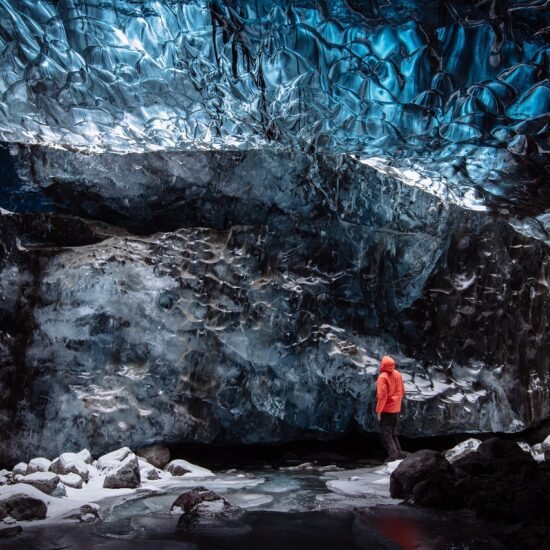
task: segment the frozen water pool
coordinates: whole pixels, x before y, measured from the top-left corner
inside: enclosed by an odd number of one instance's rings
[[[232,472],[205,479],[182,479],[129,495],[111,497],[100,502],[102,520],[91,524],[53,521],[26,523],[23,534],[0,544],[0,548],[37,550],[70,549],[124,550],[221,549],[300,549],[309,548],[334,550],[338,548],[403,549],[461,549],[482,547],[493,548],[488,526],[463,513],[450,514],[415,508],[401,504],[388,496],[389,473],[379,467],[333,472],[309,471],[280,471],[268,469],[251,472]],[[192,530],[177,528],[179,515],[170,513],[170,507],[178,495],[195,486],[204,486],[221,494],[232,504],[245,510],[236,521],[225,524],[201,522]]]

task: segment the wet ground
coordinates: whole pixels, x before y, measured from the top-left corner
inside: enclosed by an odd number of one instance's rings
[[[8,550],[52,550],[56,549],[95,550],[270,549],[305,549],[332,550],[362,548],[419,550],[501,548],[490,537],[491,526],[478,521],[469,513],[443,513],[399,504],[388,496],[387,476],[379,475],[380,469],[338,472],[303,472],[267,470],[251,472],[233,472],[202,480],[183,480],[130,496],[114,497],[100,503],[102,521],[86,524],[64,521],[29,522],[24,527],[24,533],[13,539],[0,542],[0,548]],[[177,528],[178,516],[170,513],[170,506],[179,494],[198,485],[205,486],[221,494],[232,504],[246,510],[236,521],[221,522],[211,521],[201,522],[191,530]]]

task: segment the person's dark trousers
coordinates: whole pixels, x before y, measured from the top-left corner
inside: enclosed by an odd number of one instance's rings
[[[391,461],[401,458],[402,452],[398,439],[398,435],[399,413],[381,413],[380,427],[382,444],[388,453],[388,459]]]

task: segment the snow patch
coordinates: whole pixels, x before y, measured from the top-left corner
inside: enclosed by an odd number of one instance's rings
[[[481,441],[475,438],[469,438],[452,448],[448,450],[444,453],[445,458],[451,463],[452,463],[476,451],[481,443]]]
[[[182,475],[177,477],[209,477],[214,476],[212,471],[190,463],[182,459],[177,459],[170,462],[164,469],[166,472],[175,471],[179,468],[186,470],[188,472]]]

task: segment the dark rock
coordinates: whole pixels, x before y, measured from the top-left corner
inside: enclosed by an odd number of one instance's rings
[[[491,472],[491,462],[483,455],[477,452],[473,452],[455,461],[452,465],[455,471],[459,476],[470,475],[477,475],[489,473]]]
[[[19,521],[36,520],[45,519],[47,511],[47,506],[42,500],[23,494],[16,494],[2,501],[2,505],[11,517]]]
[[[103,486],[105,488],[138,488],[141,484],[141,478],[138,460],[136,456],[132,454],[127,457],[111,470],[109,472],[105,478]]]
[[[494,532],[495,537],[503,544],[505,548],[514,549],[523,549],[550,550],[550,523],[536,519],[528,522],[509,524]]]
[[[46,472],[40,471],[24,476],[19,476],[16,478],[18,482],[30,485],[36,488],[46,494],[52,495],[58,486],[60,480],[59,476],[52,472]]]
[[[146,460],[152,465],[160,469],[164,468],[164,466],[170,462],[170,453],[169,449],[160,445],[152,445],[138,450],[136,454]]]
[[[176,508],[180,508],[184,514],[188,514],[197,508],[198,505],[204,502],[210,502],[219,501],[223,503],[223,507],[229,507],[230,505],[226,499],[220,495],[212,491],[201,486],[195,488],[180,495],[173,503],[170,510],[172,511]]]
[[[527,520],[532,517],[536,517],[539,513],[539,509],[544,505],[542,496],[538,490],[538,488],[532,484],[527,484],[527,486],[521,487],[521,484],[513,493],[513,504],[514,516],[519,520]]]
[[[547,438],[550,436],[550,418],[545,420],[536,427],[527,437],[527,441],[532,445],[543,442]]]
[[[432,451],[421,451],[404,460],[392,475],[390,482],[391,495],[398,498],[405,498],[414,504],[441,509],[465,508],[474,510],[479,517],[494,522],[496,526],[493,535],[508,548],[532,548],[550,550],[550,462],[537,463],[529,453],[522,450],[515,442],[491,438],[479,446],[478,450],[456,460],[451,466],[442,462],[439,454]]]
[[[535,475],[537,464],[531,454],[521,449],[517,443],[496,438],[491,438],[480,445],[477,452],[489,460],[492,472],[498,472],[498,476],[507,476],[519,475],[523,478],[531,478]]]
[[[182,476],[186,474],[191,472],[191,470],[185,467],[183,461],[178,460],[174,460],[165,466],[164,471],[168,472],[174,476]]]
[[[413,502],[418,505],[443,509],[455,509],[460,507],[462,503],[462,499],[456,489],[453,473],[436,472],[435,474],[422,481],[415,485],[412,492],[413,498]]]
[[[412,496],[414,487],[419,483],[427,479],[437,472],[442,473],[451,473],[452,469],[449,463],[442,454],[436,451],[428,450],[420,450],[406,457],[391,475],[390,480],[390,493],[393,498],[399,498],[406,499]]]
[[[7,511],[4,507],[0,505],[0,520],[2,520],[8,516],[8,512]]]
[[[531,463],[536,463],[530,454],[521,449],[517,443],[505,440],[495,437],[493,437],[481,443],[476,451],[490,461],[501,460],[513,461],[515,460],[524,461]]]
[[[498,473],[493,475],[474,476],[457,481],[457,490],[462,496],[465,507],[475,510],[479,516],[493,521],[508,522],[515,522],[524,520],[538,515],[543,504],[542,496],[536,483],[532,481],[526,482],[518,476],[503,476]],[[527,502],[531,503],[525,507]]]
[[[550,461],[544,461],[539,464],[537,470],[538,475],[541,480],[543,480],[544,485],[548,488],[549,498],[550,496]]]
[[[180,495],[172,505],[171,511],[177,511],[178,507],[182,512],[178,524],[179,527],[186,527],[201,519],[230,519],[241,511],[238,507],[234,507],[222,496],[214,492],[203,487],[197,487]]]
[[[8,516],[4,519],[0,520],[0,539],[12,537],[17,535],[22,532],[22,528],[13,518]]]
[[[78,511],[69,513],[68,515],[64,516],[67,519],[71,519],[76,520],[82,523],[91,523],[95,521],[100,519],[98,511],[98,505],[86,504],[82,506]]]
[[[550,478],[547,474],[544,464],[537,465],[530,455],[522,451],[513,443],[507,442],[503,445],[493,442],[483,450],[484,454],[476,453],[459,461],[453,465],[457,476],[456,489],[466,507],[477,511],[480,516],[492,520],[510,522],[526,521],[538,517],[549,508],[548,495],[550,491]]]
[[[158,470],[155,468],[151,466],[150,468],[140,468],[141,476],[148,480],[156,480],[160,479],[160,475]]]

